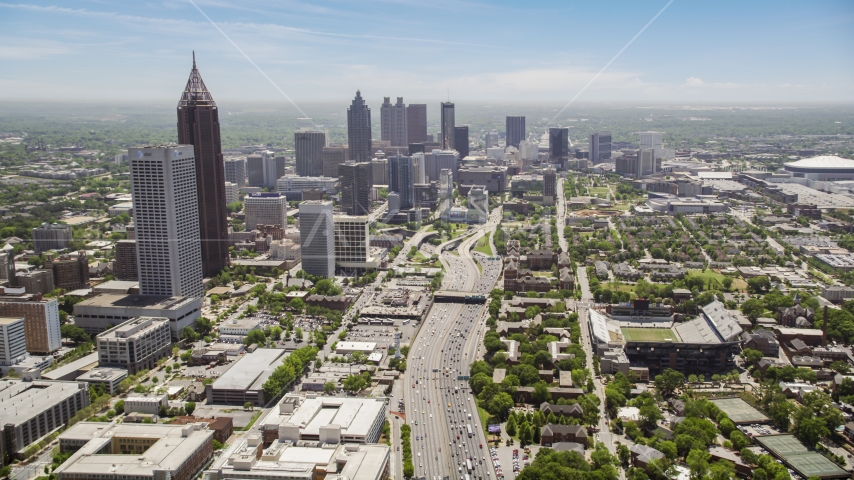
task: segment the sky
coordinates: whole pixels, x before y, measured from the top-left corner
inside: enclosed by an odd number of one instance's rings
[[[847,0],[776,1],[756,0],[511,1],[445,0],[173,0],[157,1],[69,0],[33,0],[23,3],[0,1],[0,100],[131,101],[177,101],[187,79],[195,50],[198,68],[215,99],[282,102],[339,101],[352,98],[358,88],[371,103],[400,96],[409,104],[448,98],[458,102],[533,102],[563,105],[568,102],[699,103],[802,103],[854,101],[854,2]]]

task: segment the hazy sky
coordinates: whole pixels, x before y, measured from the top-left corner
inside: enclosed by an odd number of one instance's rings
[[[526,101],[567,103],[667,4],[668,0],[603,1],[331,0],[193,0],[293,101],[350,99],[358,87],[375,108],[383,96],[403,96],[408,103],[444,98],[449,88],[452,101]],[[854,101],[854,5],[853,1],[676,0],[578,97],[578,102],[783,102]],[[35,0],[25,3],[0,3],[0,99],[135,100],[178,100],[191,66],[191,51],[195,48],[199,69],[215,99],[283,101],[283,95],[187,0],[170,0],[158,2],[99,0]]]

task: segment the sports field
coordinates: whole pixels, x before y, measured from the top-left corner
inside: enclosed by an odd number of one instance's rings
[[[768,417],[756,409],[740,398],[723,398],[719,399],[710,399],[710,401],[718,407],[722,411],[737,425],[759,423],[765,423],[769,421]]]
[[[679,337],[672,329],[656,328],[636,328],[629,327],[620,329],[626,341],[631,342],[664,342],[668,341],[679,342]]]
[[[796,438],[792,435],[781,435],[761,436],[755,437],[756,441],[790,466],[804,478],[815,476],[822,478],[849,478],[850,474],[846,472],[821,454],[810,451]]]

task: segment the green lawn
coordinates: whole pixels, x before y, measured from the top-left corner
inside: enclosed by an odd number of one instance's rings
[[[478,240],[474,250],[482,253],[488,256],[493,256],[493,252],[489,240],[490,236],[485,235]]]
[[[688,270],[687,275],[693,277],[698,276],[703,278],[708,288],[709,279],[714,279],[721,283],[726,276],[709,269],[704,272],[701,270]],[[741,278],[733,277],[733,282],[731,290],[745,290],[747,287],[747,283]],[[712,288],[722,288],[716,285]]]
[[[638,341],[661,342],[667,341],[668,338],[672,341],[677,341],[679,337],[670,329],[644,328],[621,328],[622,336],[628,341]]]
[[[604,196],[608,194],[610,190],[606,187],[589,187],[588,189],[591,196],[600,195]]]
[[[490,416],[490,415],[486,410],[479,406],[478,407],[478,416],[479,416],[482,427],[485,433],[487,432],[487,422]]]
[[[622,283],[610,282],[605,283],[601,283],[602,287],[613,291],[617,291],[634,292],[635,285],[628,284]]]

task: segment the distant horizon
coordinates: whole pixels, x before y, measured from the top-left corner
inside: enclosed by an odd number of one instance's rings
[[[423,96],[418,103],[451,100],[472,102],[555,103],[637,102],[642,104],[773,103],[854,102],[854,4],[845,0],[818,0],[807,3],[792,0],[745,2],[727,0],[711,3],[680,0],[573,2],[548,0],[528,4],[509,0],[466,1],[438,0],[426,3],[396,0],[368,0],[354,4],[330,0],[275,2],[268,0],[162,0],[153,2],[113,4],[94,0],[30,0],[26,3],[0,3],[0,100],[96,100],[176,101],[188,78],[194,50],[201,75],[216,101],[285,101],[288,96],[296,102],[343,101],[360,89],[367,99]]]

